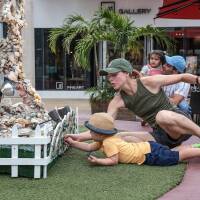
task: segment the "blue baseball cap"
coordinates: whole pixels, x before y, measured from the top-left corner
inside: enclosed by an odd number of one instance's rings
[[[182,56],[176,55],[174,56],[169,57],[171,56],[165,56],[166,62],[168,64],[174,67],[179,73],[183,73],[186,68],[186,64],[185,60]]]

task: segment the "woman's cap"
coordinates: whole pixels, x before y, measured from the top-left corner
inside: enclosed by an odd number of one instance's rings
[[[184,58],[181,56],[177,55],[175,56],[171,56],[173,57],[167,56],[165,56],[166,59],[166,63],[174,67],[179,73],[183,73],[186,67],[186,63]]]
[[[114,125],[114,119],[107,113],[103,113],[103,112],[101,113],[96,113],[92,115],[91,116],[89,120],[85,122],[85,127],[86,127],[90,130],[96,133],[101,134],[108,135],[112,135],[118,132]]]
[[[105,76],[109,74],[116,73],[121,71],[125,72],[132,73],[133,69],[131,63],[125,59],[123,58],[117,58],[119,59],[115,59],[110,62],[107,68],[100,70],[99,73],[101,76]]]

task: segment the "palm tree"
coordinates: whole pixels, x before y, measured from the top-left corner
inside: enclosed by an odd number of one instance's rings
[[[63,42],[63,47],[68,53],[70,50],[72,41],[76,39],[76,45],[74,50],[74,54],[75,60],[77,64],[86,69],[90,69],[90,63],[89,59],[92,48],[94,48],[95,54],[95,59],[96,69],[99,69],[96,46],[101,41],[107,41],[113,44],[115,52],[119,52],[121,55],[121,57],[125,57],[125,53],[132,51],[133,52],[138,54],[143,46],[143,44],[139,41],[143,37],[152,37],[159,43],[167,48],[169,48],[172,44],[164,29],[156,28],[151,26],[141,27],[135,27],[134,22],[130,20],[127,16],[121,15],[112,11],[108,10],[100,10],[95,13],[93,18],[89,21],[85,20],[82,16],[78,15],[72,15],[65,19],[62,27],[51,30],[49,38],[51,51],[55,53],[58,39],[62,38]]]
[[[97,68],[98,64],[96,45],[96,34],[98,33],[98,29],[97,24],[93,23],[93,21],[89,21],[85,20],[82,16],[78,15],[70,15],[69,17],[64,20],[64,24],[63,26],[59,28],[55,28],[51,30],[50,31],[49,39],[50,43],[50,48],[53,53],[56,53],[58,39],[62,39],[63,45],[64,50],[68,53],[71,51],[71,47],[72,41],[76,42],[75,52],[75,56],[74,56],[77,63],[77,64],[86,69],[90,69],[90,64],[89,60],[91,49],[94,48],[95,54],[95,63]]]
[[[144,37],[150,37],[155,39],[157,43],[158,43],[162,46],[165,46],[166,48],[170,48],[172,44],[170,39],[166,33],[164,29],[152,27],[153,26],[148,25],[145,27],[135,27],[134,25],[134,21],[130,20],[127,16],[107,10],[99,10],[95,16],[94,20],[98,23],[103,27],[104,34],[103,38],[107,41],[110,41],[114,46],[115,51],[119,51],[120,52],[122,57],[124,57],[126,52],[132,51],[136,53],[139,53],[141,48],[143,48],[143,44],[142,44],[140,39]]]

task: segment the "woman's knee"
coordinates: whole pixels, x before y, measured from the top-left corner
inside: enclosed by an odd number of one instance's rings
[[[156,123],[160,125],[166,125],[173,124],[173,113],[171,111],[163,110],[161,111],[159,111],[156,116]]]

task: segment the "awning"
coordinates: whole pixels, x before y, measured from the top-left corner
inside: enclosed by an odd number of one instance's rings
[[[167,33],[173,38],[189,38],[198,39],[199,41],[200,37],[200,28],[199,28],[191,27],[193,28],[189,28],[178,30],[174,30]]]
[[[200,19],[200,0],[163,0],[163,6],[159,8],[159,12],[155,18],[161,18],[180,19]]]

